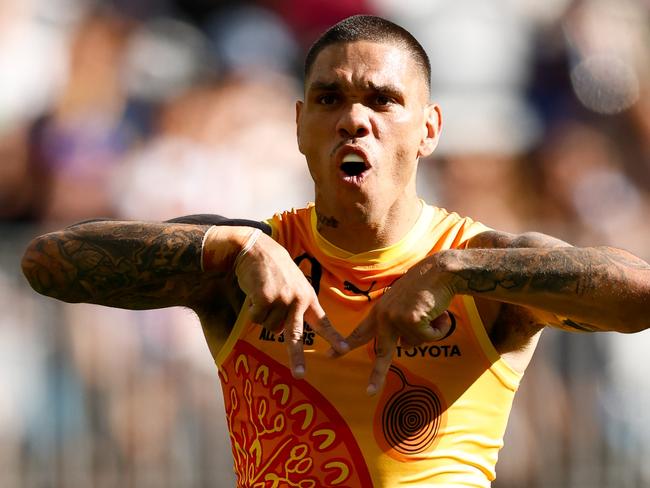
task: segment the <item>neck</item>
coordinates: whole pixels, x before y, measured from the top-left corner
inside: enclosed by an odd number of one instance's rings
[[[381,202],[357,202],[347,206],[341,206],[337,201],[332,206],[316,200],[317,228],[321,235],[330,242],[338,247],[355,254],[389,246],[396,243],[404,237],[414,225],[420,215],[422,204],[416,194],[411,196],[400,198],[388,204]]]

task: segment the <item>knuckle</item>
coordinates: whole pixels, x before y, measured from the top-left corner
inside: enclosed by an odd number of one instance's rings
[[[284,306],[288,307],[299,302],[300,301],[300,297],[291,286],[286,285],[281,288],[278,298],[278,301],[284,305]]]

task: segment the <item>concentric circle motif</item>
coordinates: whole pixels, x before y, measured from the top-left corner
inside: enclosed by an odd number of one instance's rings
[[[393,365],[389,369],[399,376],[403,384],[402,388],[393,394],[386,403],[382,413],[383,432],[387,443],[396,451],[405,455],[412,455],[422,453],[432,445],[440,428],[442,413],[442,404],[437,395],[429,388],[409,384],[403,372]]]

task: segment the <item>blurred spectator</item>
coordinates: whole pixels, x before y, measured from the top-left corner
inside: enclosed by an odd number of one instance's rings
[[[125,118],[126,94],[120,81],[120,68],[129,26],[125,20],[110,14],[98,13],[85,18],[79,26],[72,42],[69,76],[61,96],[49,114],[38,121],[34,130],[35,153],[38,163],[47,173],[46,199],[43,209],[43,218],[57,221],[70,222],[93,216],[114,216],[113,206],[106,188],[106,183],[117,162],[134,141],[133,129]]]
[[[311,184],[304,160],[296,149],[293,105],[296,96],[294,82],[286,77],[269,74],[256,80],[249,78],[233,78],[217,84],[198,87],[170,102],[161,110],[157,135],[125,161],[116,181],[116,200],[121,216],[132,218],[163,219],[190,213],[218,213],[228,216],[263,219],[268,218],[281,208],[303,205],[312,198]]]
[[[31,0],[4,0],[0,5],[0,220],[31,220],[37,212],[41,180],[38,169],[32,165],[29,157],[31,152],[28,127],[31,120],[43,112],[57,96],[65,78],[65,62],[67,54],[65,47],[65,26],[76,11],[71,4],[67,18],[56,14]]]

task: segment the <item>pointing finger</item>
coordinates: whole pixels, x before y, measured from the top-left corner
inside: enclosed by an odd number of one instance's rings
[[[385,327],[380,329],[376,343],[376,359],[371,373],[367,390],[368,395],[374,395],[381,390],[384,384],[387,373],[391,365],[394,353],[396,349],[398,338],[390,328]]]
[[[291,308],[285,322],[284,334],[288,350],[290,367],[294,378],[299,379],[303,378],[305,373],[305,363],[302,339],[303,333],[303,310],[295,303]]]

